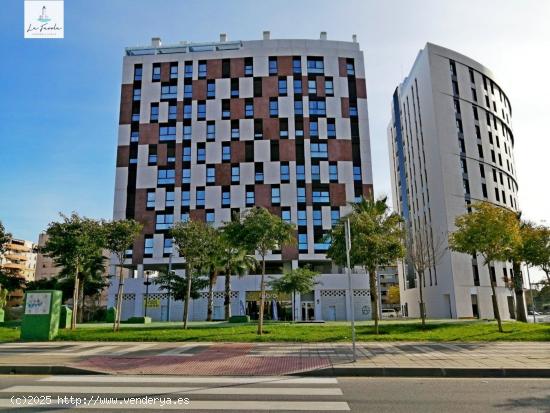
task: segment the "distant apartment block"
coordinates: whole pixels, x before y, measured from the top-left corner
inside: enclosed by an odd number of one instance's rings
[[[0,256],[0,268],[13,277],[18,277],[28,281],[33,281],[35,277],[36,259],[36,245],[31,241],[24,240],[20,239],[12,238],[4,245],[5,251]],[[10,307],[22,305],[24,295],[22,290],[14,290],[9,293],[7,305]]]

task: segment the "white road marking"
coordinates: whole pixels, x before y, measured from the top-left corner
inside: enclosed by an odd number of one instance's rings
[[[252,377],[230,376],[206,376],[202,377],[168,376],[130,376],[118,375],[114,376],[106,375],[86,375],[84,376],[51,376],[40,379],[40,381],[51,382],[94,383],[117,383],[121,384],[128,383],[170,383],[174,384],[179,383],[206,384],[241,384],[264,383],[299,384],[336,384],[338,379],[330,377],[303,377],[281,376],[262,376]]]

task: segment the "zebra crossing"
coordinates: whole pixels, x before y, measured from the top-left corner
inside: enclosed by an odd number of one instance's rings
[[[292,411],[296,412],[351,411],[336,378],[324,377],[264,376],[257,377],[237,376],[233,377],[143,376],[89,376],[50,376],[11,385],[0,389],[0,409],[18,410],[20,406],[26,411],[34,406],[13,404],[14,397],[20,400],[31,395],[34,399],[50,400],[36,407],[36,411],[45,411],[51,409],[94,409],[102,411],[131,411],[136,409],[152,411],[178,410],[197,411],[258,411]]]

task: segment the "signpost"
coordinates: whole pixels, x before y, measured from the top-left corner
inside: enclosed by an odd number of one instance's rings
[[[347,267],[348,277],[348,292],[350,299],[350,307],[351,322],[352,336],[353,358],[353,362],[356,362],[356,346],[355,327],[354,314],[353,293],[351,271],[350,258],[351,242],[351,238],[350,221],[348,217],[345,224],[345,230],[346,252]]]
[[[27,291],[25,294],[24,306],[25,310],[21,327],[21,340],[52,340],[57,335],[60,319],[60,313],[62,297],[62,292],[55,290],[42,290],[40,291]]]

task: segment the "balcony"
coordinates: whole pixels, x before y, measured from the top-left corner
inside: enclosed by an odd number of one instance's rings
[[[2,268],[7,269],[21,270],[25,270],[25,264],[10,263],[6,263],[2,265]]]

